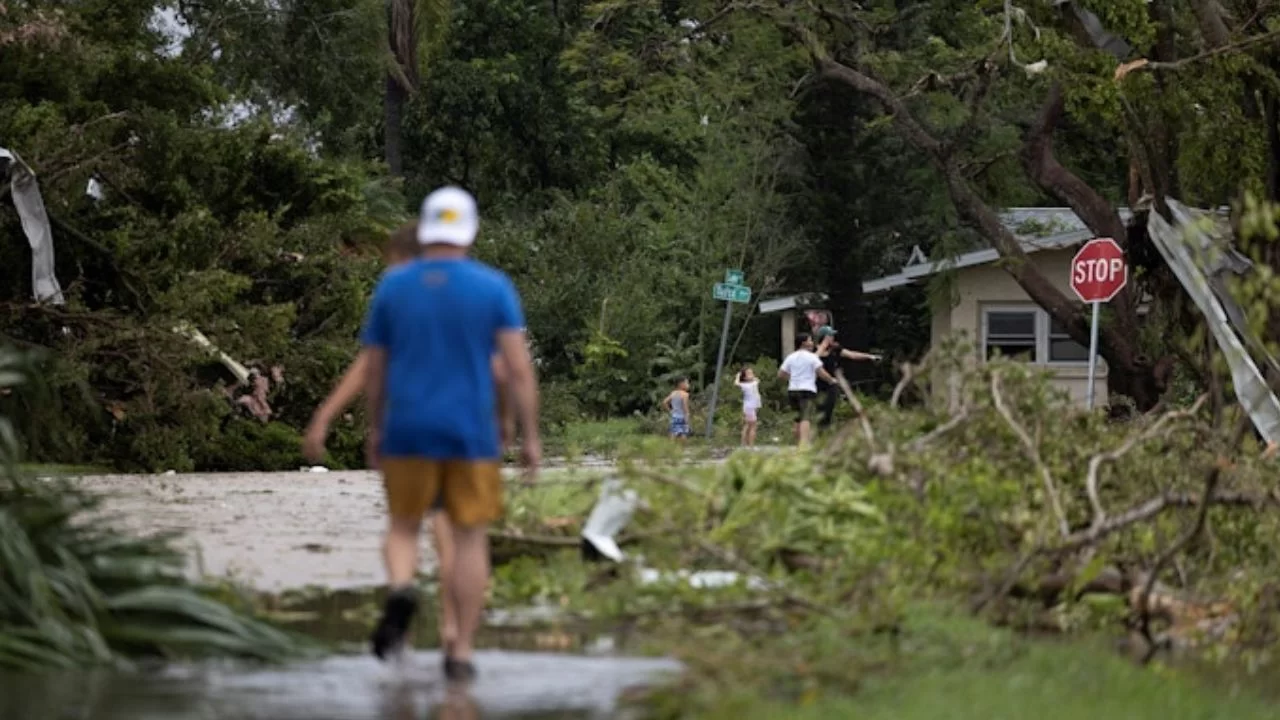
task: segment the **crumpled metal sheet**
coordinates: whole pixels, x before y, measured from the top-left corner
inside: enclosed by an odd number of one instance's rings
[[[1105,29],[1097,15],[1082,7],[1072,0],[1055,0],[1054,6],[1059,7],[1067,5],[1095,47],[1122,61],[1128,57],[1132,50],[1129,44],[1123,39]]]
[[[19,215],[23,229],[32,250],[32,273],[33,295],[36,301],[60,304],[65,303],[61,287],[55,276],[53,236],[50,223],[34,172],[16,153],[0,147],[0,160],[6,160],[9,171],[12,198]]]
[[[1241,337],[1250,338],[1242,311],[1226,291],[1226,272],[1247,272],[1249,260],[1221,240],[1228,236],[1208,230],[1200,220],[1203,214],[1195,212],[1174,200],[1166,199],[1176,227],[1155,212],[1149,213],[1147,226],[1151,238],[1164,259],[1203,315],[1216,342],[1227,360],[1235,393],[1260,435],[1269,443],[1280,442],[1280,401],[1270,389],[1263,374],[1241,341]],[[1276,360],[1267,355],[1266,360],[1273,365]],[[1262,346],[1256,339],[1250,345]]]

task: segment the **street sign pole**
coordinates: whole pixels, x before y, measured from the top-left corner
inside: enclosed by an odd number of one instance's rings
[[[1109,302],[1127,286],[1129,271],[1124,251],[1112,238],[1094,238],[1086,243],[1074,256],[1071,263],[1070,285],[1081,301],[1092,306],[1092,315],[1088,361],[1088,373],[1086,403],[1088,409],[1092,410],[1095,404],[1100,310],[1102,303]]]
[[[718,394],[721,383],[721,377],[730,326],[733,302],[725,302],[725,310],[715,372],[715,378],[708,408],[706,433],[707,439],[713,439],[714,419],[718,398]]]
[[[1096,370],[1097,362],[1098,331],[1101,302],[1092,302],[1092,316],[1090,340],[1088,374],[1087,397],[1086,401],[1088,410],[1092,410],[1094,406]]]
[[[750,288],[744,285],[745,275],[741,270],[726,270],[724,282],[713,285],[713,299],[725,302],[725,311],[716,365],[715,377],[708,408],[706,435],[709,440],[713,437],[715,413],[721,381],[733,306],[736,303],[745,304],[750,302],[751,292]]]

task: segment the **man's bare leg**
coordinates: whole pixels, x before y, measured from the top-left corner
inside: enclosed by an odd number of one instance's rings
[[[797,424],[797,434],[799,446],[803,447],[807,445],[809,441],[810,431],[810,422],[807,420],[803,420]]]
[[[455,550],[453,546],[452,527],[445,512],[435,512],[431,518],[434,543],[438,560],[438,580],[440,587],[440,636],[442,649],[446,655],[451,656],[458,636],[458,628],[457,613],[451,588],[454,582],[453,573],[455,558]]]
[[[418,561],[418,539],[421,523],[421,517],[393,517],[384,540],[383,551],[388,580],[389,593],[383,613],[372,639],[373,650],[376,656],[383,659],[403,646],[417,606],[413,583]]]
[[[389,586],[393,589],[411,585],[414,579],[418,563],[418,544],[421,525],[421,518],[392,518],[384,540],[383,551]]]
[[[486,525],[465,528],[454,525],[452,529],[454,556],[451,589],[457,614],[458,634],[451,658],[459,662],[470,662],[474,651],[474,640],[481,623],[489,577],[489,545]]]

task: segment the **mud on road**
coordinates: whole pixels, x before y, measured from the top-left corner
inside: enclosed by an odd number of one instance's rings
[[[380,553],[381,534],[385,526],[384,499],[378,476],[370,471],[315,473],[309,472],[86,476],[75,480],[81,487],[105,496],[104,514],[120,527],[145,533],[180,532],[179,546],[188,549],[192,574],[229,578],[266,593],[313,585],[334,588],[373,586],[383,581]],[[435,558],[427,548],[423,562],[433,563]]]

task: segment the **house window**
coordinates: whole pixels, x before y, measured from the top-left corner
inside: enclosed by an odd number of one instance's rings
[[[1046,318],[1050,321],[1048,343],[1048,363],[1075,363],[1088,361],[1088,347],[1071,339],[1061,324],[1051,318]]]
[[[1052,320],[1047,313],[1036,305],[1020,305],[984,307],[982,311],[982,333],[984,357],[988,359],[998,356],[1017,359],[1040,364],[1072,364],[1088,362],[1088,349],[1070,338],[1060,324]]]
[[[1037,316],[1035,310],[989,309],[984,314],[985,357],[990,359],[998,355],[1008,358],[1014,358],[1035,361],[1037,354]]]

